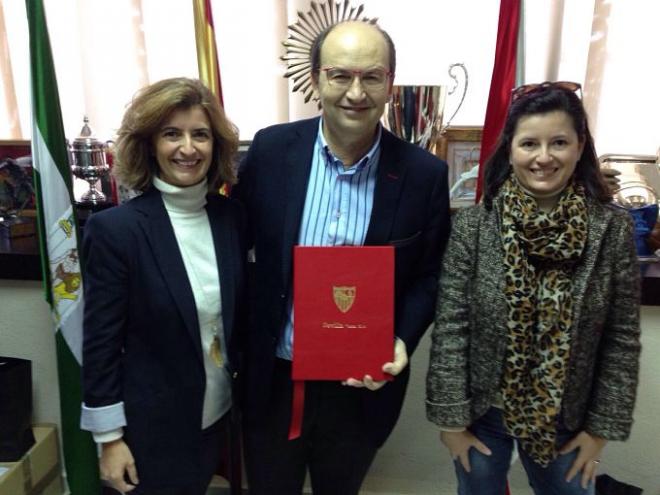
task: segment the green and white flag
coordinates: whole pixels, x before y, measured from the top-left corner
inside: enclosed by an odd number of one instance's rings
[[[80,430],[82,335],[83,298],[76,217],[72,205],[72,180],[68,161],[55,72],[42,0],[26,0],[29,27],[32,95],[32,154],[37,202],[42,268],[46,299],[50,303],[56,335],[56,345],[60,393],[63,451],[68,484],[72,495],[93,495],[101,492],[98,471],[97,450],[90,433]]]

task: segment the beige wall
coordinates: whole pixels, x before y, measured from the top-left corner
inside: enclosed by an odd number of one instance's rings
[[[441,447],[437,428],[425,418],[425,380],[429,359],[430,329],[424,336],[412,357],[410,383],[401,416],[392,434],[377,456],[364,484],[364,489],[370,492],[381,493],[393,493],[438,494],[438,487],[447,488],[453,485],[453,478],[447,476],[439,470],[439,466],[451,466],[451,459],[445,449]]]
[[[44,299],[41,282],[0,280],[0,355],[32,360],[33,389],[34,411],[33,416],[34,422],[50,422],[59,424],[60,420],[58,382],[55,354],[55,340],[52,322],[48,305]]]

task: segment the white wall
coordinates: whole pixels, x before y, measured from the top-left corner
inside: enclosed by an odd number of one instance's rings
[[[33,422],[43,422],[60,423],[59,395],[55,351],[55,339],[49,307],[44,298],[41,282],[0,280],[0,355],[32,360],[33,392]]]

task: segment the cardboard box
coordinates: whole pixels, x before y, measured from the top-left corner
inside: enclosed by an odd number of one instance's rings
[[[63,491],[59,453],[57,430],[55,425],[44,424],[32,426],[36,442],[18,463],[0,463],[2,467],[8,468],[8,471],[0,476],[0,495],[62,495]]]

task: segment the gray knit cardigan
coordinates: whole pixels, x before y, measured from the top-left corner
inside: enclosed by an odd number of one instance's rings
[[[640,289],[640,273],[634,245],[632,220],[626,212],[588,200],[588,238],[584,253],[573,274],[574,315],[571,330],[571,349],[562,405],[562,417],[566,427],[573,432],[583,430],[606,439],[625,440],[630,432],[638,379],[640,347],[639,303]],[[443,261],[427,379],[427,418],[439,426],[450,427],[467,426],[485,413],[498,397],[505,358],[508,308],[504,295],[504,268],[499,216],[494,209],[487,211],[481,204],[458,211],[454,216],[451,235]]]

